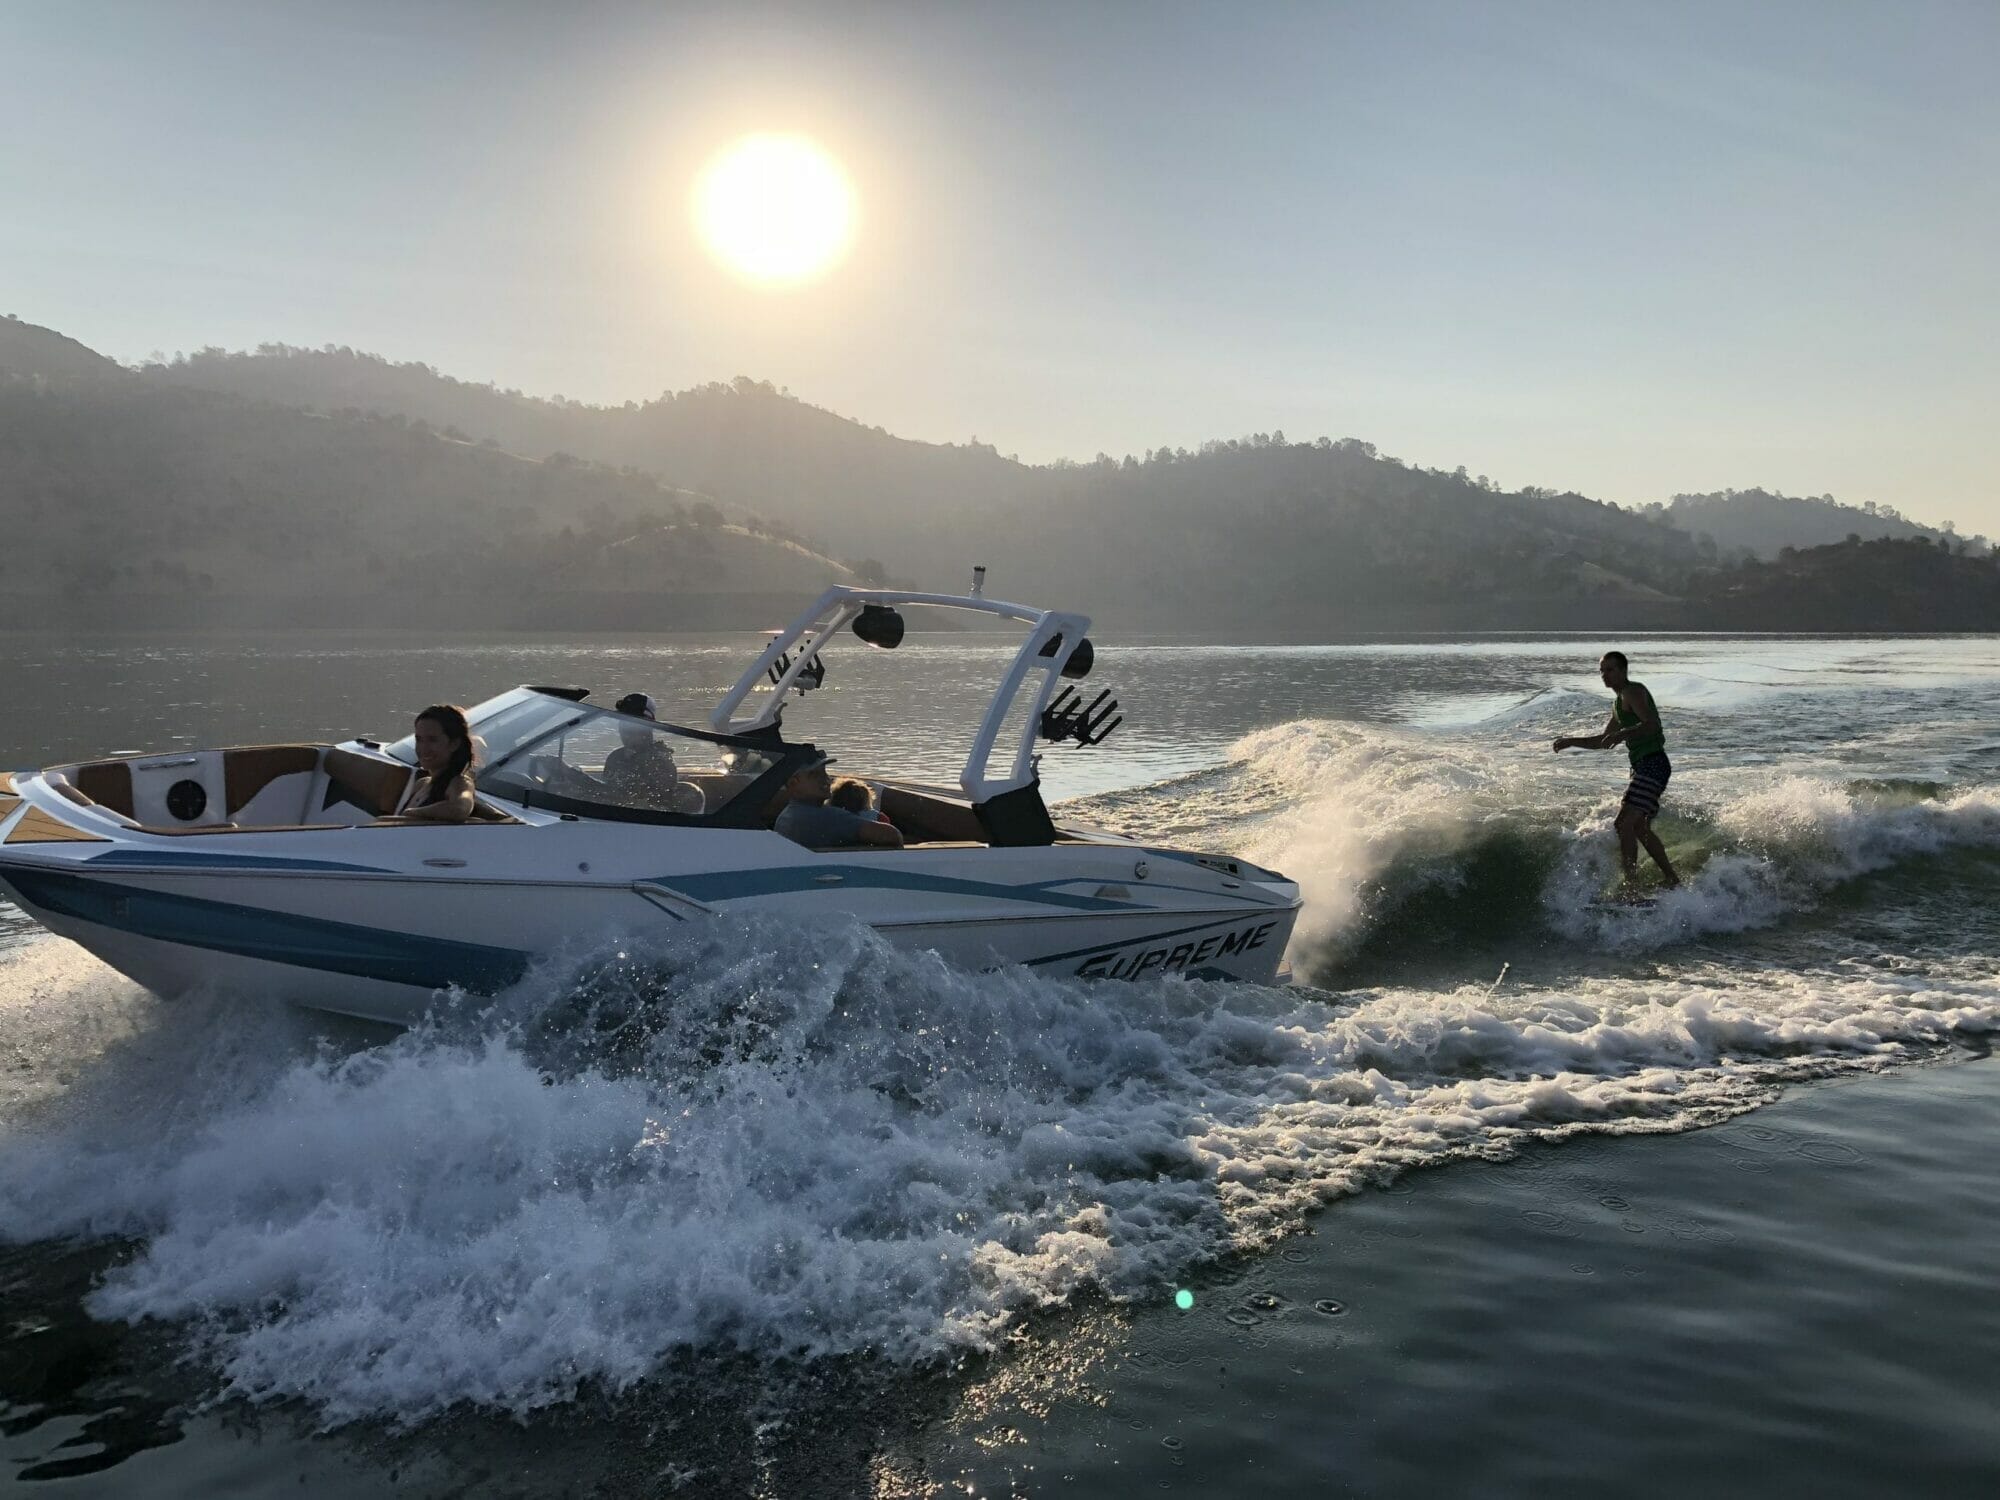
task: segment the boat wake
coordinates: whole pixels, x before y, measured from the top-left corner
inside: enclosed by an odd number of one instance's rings
[[[1622,765],[1600,760],[1502,761],[1455,737],[1334,721],[1299,721],[1246,736],[1223,764],[1166,784],[1065,804],[1064,813],[1140,836],[1202,843],[1226,829],[1248,854],[1300,880],[1307,901],[1294,940],[1294,963],[1318,983],[1374,980],[1406,964],[1424,972],[1529,946],[1602,954],[1664,947],[1805,920],[1849,921],[1855,883],[1888,869],[1919,893],[1967,874],[1989,883],[2000,842],[2000,785],[1954,788],[1922,781],[1835,781],[1766,771],[1709,777],[1683,769],[1657,828],[1687,883],[1644,910],[1604,912],[1596,904],[1618,881],[1613,825],[1623,784]],[[1942,918],[1963,909],[1948,899]]]
[[[664,941],[596,944],[550,958],[497,998],[456,997],[401,1034],[217,993],[165,1006],[54,938],[0,952],[0,1055],[17,1061],[0,1094],[0,1240],[121,1242],[87,1306],[96,1317],[168,1326],[225,1397],[303,1402],[325,1422],[421,1423],[463,1403],[519,1414],[641,1385],[690,1352],[786,1363],[861,1358],[914,1369],[998,1345],[1024,1317],[1078,1300],[1160,1298],[1204,1261],[1271,1244],[1332,1199],[1415,1168],[1578,1132],[1680,1131],[1754,1106],[1789,1079],[1883,1065],[2000,1031],[2000,962],[1944,941],[1973,893],[1990,893],[2000,844],[2000,788],[1693,771],[1678,779],[1662,833],[1690,879],[1648,911],[1605,915],[1587,904],[1614,876],[1609,830],[1619,784],[1601,761],[1499,759],[1461,736],[1304,721],[1246,736],[1220,767],[1064,809],[1159,841],[1226,842],[1302,880],[1310,902],[1295,956],[1323,988],[1271,989],[1164,978],[1094,984],[1015,969],[973,974],[887,945],[865,927],[723,920],[689,924]],[[1740,945],[1785,942],[1777,963]]]
[[[864,928],[715,924],[653,948],[613,945],[552,960],[496,1001],[463,1001],[384,1041],[241,996],[151,1006],[127,1036],[78,1036],[70,1086],[17,1112],[0,1172],[0,1236],[14,1242],[122,1236],[133,1245],[88,1300],[98,1318],[170,1321],[228,1397],[305,1401],[329,1425],[363,1418],[417,1424],[463,1402],[518,1413],[635,1386],[686,1350],[724,1350],[776,1361],[862,1355],[913,1367],[992,1347],[1025,1315],[1081,1297],[1164,1297],[1194,1265],[1291,1233],[1316,1206],[1409,1169],[1581,1131],[1667,1131],[1715,1120],[1758,1103],[1780,1082],[1831,1068],[1877,1066],[1940,1043],[2000,1030],[2000,976],[1989,961],[1914,966],[1894,958],[1744,979],[1729,966],[1689,967],[1670,979],[1599,976],[1547,987],[1378,988],[1347,995],[1165,980],[1093,985],[1013,970],[972,975],[886,945]],[[100,1000],[103,970],[78,971],[78,1005]]]

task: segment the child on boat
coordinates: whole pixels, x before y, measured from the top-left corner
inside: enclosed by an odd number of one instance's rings
[[[827,804],[878,822],[886,821],[874,804],[874,794],[866,783],[856,778],[844,777],[835,781],[827,798]]]

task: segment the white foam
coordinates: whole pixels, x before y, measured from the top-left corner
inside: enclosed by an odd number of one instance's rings
[[[1396,730],[1326,721],[1299,721],[1248,735],[1230,749],[1231,763],[1251,785],[1231,787],[1227,821],[1242,832],[1248,856],[1278,868],[1300,883],[1306,901],[1294,939],[1294,953],[1307,953],[1350,931],[1361,914],[1367,885],[1400,857],[1428,856],[1433,877],[1450,878],[1449,856],[1469,843],[1484,825],[1506,813],[1506,785],[1473,747]]]
[[[464,1400],[519,1412],[570,1399],[582,1381],[622,1388],[689,1346],[804,1356],[866,1351],[909,1362],[992,1345],[1022,1313],[1085,1293],[1147,1296],[1204,1258],[1269,1242],[1327,1199],[1412,1166],[1572,1132],[1681,1130],[1755,1104],[1780,1081],[1829,1067],[1874,1066],[1950,1038],[2000,1031],[2000,976],[1991,962],[1917,958],[1796,970],[1693,965],[1667,978],[1578,980],[1538,989],[1373,990],[1345,998],[1194,984],[1074,985],[1022,971],[969,976],[856,929],[698,923],[665,948],[610,950],[549,964],[507,996],[370,1050],[317,1045],[313,1023],[278,1007],[211,997],[165,1007],[53,940],[0,967],[3,1037],[30,1060],[0,1167],[0,1236],[133,1235],[144,1247],[92,1300],[100,1316],[180,1320],[236,1393],[311,1401],[328,1420],[420,1421]],[[2000,845],[2000,790],[1984,786],[1937,799],[1743,767],[1676,780],[1680,827],[1709,853],[1696,878],[1649,911],[1605,917],[1581,909],[1612,875],[1616,784],[1603,761],[1553,756],[1505,737],[1304,721],[1245,736],[1223,766],[1099,802],[1146,836],[1240,849],[1303,880],[1308,944],[1363,929],[1382,884],[1460,881],[1481,838],[1530,830],[1556,854],[1517,865],[1541,887],[1549,923],[1591,948],[1657,945],[1779,921],[1859,875],[1952,848]],[[1525,727],[1551,703],[1507,711]]]
[[[1813,862],[1828,875],[1843,878],[1878,869],[1902,859],[1955,846],[2000,846],[2000,788],[1977,787],[1935,800],[1891,791],[1853,790],[1826,780],[1793,776],[1725,803],[1715,816],[1718,827],[1750,849]]]
[[[585,1379],[621,1388],[688,1345],[803,1355],[867,1350],[904,1362],[992,1344],[1021,1313],[1086,1291],[1147,1295],[1204,1258],[1270,1240],[1317,1203],[1409,1166],[1577,1129],[1656,1130],[1719,1117],[1813,1066],[1875,1063],[1946,1036],[2000,1029],[2000,978],[1975,966],[1929,975],[1893,966],[1743,977],[1718,968],[1663,983],[1600,980],[1547,991],[1372,992],[1340,1006],[1312,996],[1181,982],[1084,986],[1017,971],[972,976],[884,946],[869,932],[724,925],[691,929],[674,946],[540,972],[496,1006],[352,1055],[313,1050],[279,1009],[217,1001],[181,1008],[147,1047],[114,1047],[0,1157],[0,1233],[13,1240],[121,1231],[145,1244],[92,1298],[102,1317],[182,1319],[235,1393],[311,1401],[330,1423],[364,1416],[415,1422],[465,1400],[519,1412],[570,1398]]]
[[[1655,892],[1652,908],[1606,915],[1592,909],[1591,902],[1614,876],[1614,847],[1608,803],[1574,830],[1572,851],[1545,886],[1545,906],[1552,924],[1567,937],[1618,947],[1653,947],[1701,935],[1737,932],[1769,925],[1792,913],[1811,908],[1841,883],[1949,848],[2000,847],[2000,788],[1981,786],[1935,800],[1892,790],[1858,789],[1813,777],[1777,776],[1721,802],[1708,818],[1722,846],[1681,889]]]
[[[1650,910],[1606,914],[1593,905],[1617,877],[1614,819],[1623,779],[1623,759],[1553,755],[1526,734],[1497,735],[1491,723],[1474,735],[1307,719],[1279,725],[1239,739],[1224,766],[1122,800],[1123,826],[1147,837],[1240,851],[1299,880],[1306,900],[1293,943],[1293,960],[1310,972],[1323,953],[1365,932],[1370,915],[1422,886],[1460,887],[1475,848],[1498,836],[1545,844],[1553,851],[1546,869],[1522,866],[1522,879],[1539,882],[1545,921],[1564,938],[1598,948],[1652,948],[1701,936],[1759,929],[1816,906],[1843,881],[1948,848],[2000,846],[2000,788],[1978,785],[1943,797],[1783,772],[1761,765],[1708,766],[1676,777],[1665,835],[1700,867],[1679,891],[1661,892]],[[1506,716],[1512,728],[1565,708],[1558,695],[1540,695]]]

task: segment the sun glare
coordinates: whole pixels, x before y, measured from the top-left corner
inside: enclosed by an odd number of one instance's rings
[[[708,164],[695,184],[694,209],[697,226],[711,253],[730,270],[752,281],[773,286],[802,283],[827,271],[846,254],[855,232],[856,208],[852,185],[838,164],[814,143],[800,136],[763,134],[737,141]]]

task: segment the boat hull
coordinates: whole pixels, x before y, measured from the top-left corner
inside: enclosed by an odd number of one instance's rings
[[[687,923],[737,914],[800,923],[863,921],[900,949],[933,951],[968,969],[1020,964],[1058,975],[1123,981],[1167,974],[1273,983],[1297,912],[1295,887],[1222,882],[1162,851],[1078,844],[1060,850],[919,849],[812,853],[771,835],[748,834],[712,848],[681,837],[663,846],[699,868],[660,871],[659,850],[581,847],[576,827],[478,831],[484,860],[436,856],[457,830],[431,831],[400,852],[363,831],[310,845],[319,858],[300,856],[281,835],[216,836],[196,855],[127,840],[0,856],[0,887],[43,924],[162,996],[211,985],[400,1025],[420,1019],[444,993],[494,994],[519,981],[540,958],[593,951],[610,941],[664,937]],[[526,878],[524,855],[552,856],[575,876],[562,881]],[[360,846],[386,863],[349,869],[325,854]],[[1162,867],[1146,885],[1133,872],[1150,864]],[[200,863],[170,867],[168,855]]]

